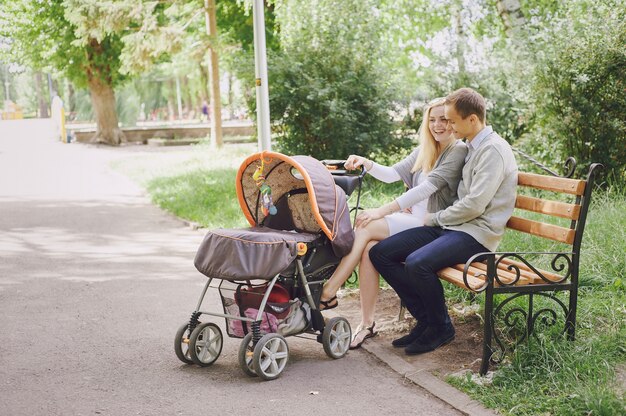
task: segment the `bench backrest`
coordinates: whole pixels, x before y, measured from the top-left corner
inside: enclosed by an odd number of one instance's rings
[[[572,202],[562,202],[518,194],[515,205],[517,209],[541,214],[556,218],[563,218],[571,220],[569,227],[528,219],[513,215],[507,223],[508,228],[570,245],[574,253],[578,253],[586,220],[587,212],[590,204],[595,172],[602,165],[592,164],[586,180],[581,180],[522,172],[518,176],[518,186],[553,192],[559,194],[571,195]]]

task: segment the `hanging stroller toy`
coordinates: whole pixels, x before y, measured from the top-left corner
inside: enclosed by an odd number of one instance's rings
[[[181,326],[175,336],[175,353],[182,362],[210,366],[220,355],[223,343],[222,329],[214,323],[200,323],[199,318],[205,315],[225,318],[225,328],[230,337],[243,338],[238,355],[239,363],[244,373],[267,380],[278,378],[288,362],[289,351],[285,337],[308,333],[322,344],[326,354],[332,358],[342,358],[348,350],[351,337],[351,327],[344,317],[336,317],[325,322],[319,307],[322,285],[332,274],[343,256],[351,250],[354,239],[346,198],[358,185],[359,193],[364,171],[357,175],[346,175],[344,171],[337,171],[335,161],[328,167],[314,158],[303,156],[289,157],[279,153],[266,151],[251,155],[242,164],[237,173],[236,186],[239,203],[251,227],[243,229],[219,229],[208,232],[198,250],[195,260],[195,267],[208,278],[196,308],[188,322]],[[221,299],[223,314],[200,310],[209,287],[217,287]]]

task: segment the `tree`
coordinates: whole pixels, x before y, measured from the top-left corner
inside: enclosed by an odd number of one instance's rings
[[[165,6],[156,2],[147,3],[128,1],[96,0],[43,0],[36,2],[25,0],[0,0],[2,11],[0,15],[0,35],[12,40],[11,58],[36,69],[53,69],[73,82],[76,86],[89,88],[98,129],[92,141],[116,145],[122,141],[123,135],[118,126],[118,117],[115,108],[115,87],[123,82],[128,76],[130,65],[122,66],[123,53],[134,58],[141,57],[141,65],[158,58],[162,53],[173,49],[179,44],[172,31],[157,31],[154,24],[162,15]]]
[[[121,139],[121,132],[117,125],[117,116],[115,111],[113,87],[124,78],[119,73],[119,55],[122,46],[118,35],[99,38],[87,38],[85,43],[77,45],[76,26],[65,17],[68,4],[61,0],[48,0],[44,2],[16,1],[2,1],[2,35],[12,39],[12,57],[22,63],[37,69],[53,68],[71,79],[78,85],[90,87],[94,108],[98,117],[98,132],[95,139],[117,145]]]

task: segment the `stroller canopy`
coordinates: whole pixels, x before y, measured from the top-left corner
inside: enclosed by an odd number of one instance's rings
[[[335,254],[341,257],[350,252],[354,239],[354,235],[351,224],[345,194],[341,188],[336,185],[328,169],[320,161],[308,156],[287,156],[276,152],[264,151],[250,156],[243,162],[237,173],[236,186],[238,199],[243,212],[252,227],[262,225],[281,230],[292,230],[311,233],[324,233],[331,242]]]

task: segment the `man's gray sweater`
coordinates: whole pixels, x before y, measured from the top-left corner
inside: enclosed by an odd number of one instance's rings
[[[470,152],[469,158],[464,167],[458,189],[458,200],[451,206],[444,210],[436,212],[428,225],[436,225],[448,229],[462,231],[470,235],[486,248],[491,251],[495,251],[503,235],[506,224],[512,214],[516,199],[517,175],[518,171],[516,161],[510,145],[496,133],[492,133],[480,143],[478,148]]]

